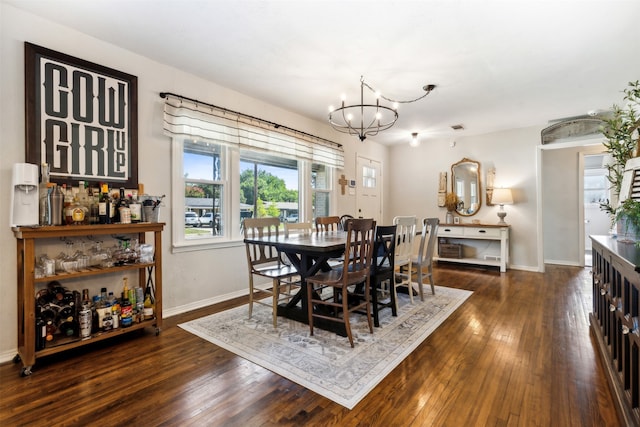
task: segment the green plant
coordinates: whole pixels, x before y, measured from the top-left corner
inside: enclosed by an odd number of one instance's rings
[[[626,104],[624,108],[614,105],[612,115],[605,119],[601,130],[606,139],[603,144],[613,161],[606,165],[608,172],[608,178],[614,195],[613,200],[608,200],[600,204],[600,208],[608,213],[614,222],[617,217],[619,207],[615,207],[621,188],[625,166],[628,160],[639,155],[639,145],[640,139],[638,132],[640,125],[640,117],[635,107],[640,107],[640,81],[628,82],[628,87],[623,91]]]
[[[629,233],[636,235],[640,234],[640,201],[629,198],[623,201],[616,210],[615,216],[614,217],[616,222],[620,221],[624,224],[622,232],[626,233],[631,232]],[[640,246],[640,241],[638,243]]]

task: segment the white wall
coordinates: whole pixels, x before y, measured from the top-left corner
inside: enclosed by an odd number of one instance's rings
[[[504,206],[507,213],[506,222],[511,225],[510,236],[510,268],[538,271],[536,235],[537,208],[536,195],[536,148],[540,142],[540,131],[544,126],[536,127],[517,129],[477,136],[456,138],[453,146],[454,137],[423,141],[419,147],[399,146],[390,150],[389,169],[391,173],[387,213],[390,218],[396,215],[415,215],[419,218],[430,217],[437,217],[444,221],[446,210],[437,206],[437,197],[439,177],[439,172],[447,172],[449,190],[450,184],[451,165],[466,157],[480,162],[482,197],[482,206],[477,215],[460,218],[463,223],[476,219],[488,224],[498,223],[497,213],[499,206],[486,206],[485,188],[487,171],[491,168],[496,168],[495,186],[513,188],[514,205]]]

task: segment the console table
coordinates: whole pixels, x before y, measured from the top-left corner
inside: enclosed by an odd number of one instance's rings
[[[438,252],[433,260],[458,263],[493,266],[499,267],[500,272],[506,272],[509,259],[509,225],[470,224],[440,224],[438,231],[438,237],[439,243],[436,249]],[[442,243],[461,246],[460,257],[441,256],[438,249]]]

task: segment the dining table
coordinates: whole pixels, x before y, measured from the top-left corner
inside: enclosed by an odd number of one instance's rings
[[[253,237],[244,239],[245,243],[260,244],[274,247],[286,256],[301,277],[301,285],[299,291],[286,303],[278,305],[277,310],[278,315],[308,324],[308,313],[307,284],[306,279],[321,271],[326,271],[330,269],[329,260],[343,256],[347,236],[347,232],[339,230],[337,231],[316,232],[304,235],[300,234],[286,236],[282,235],[267,237]],[[321,318],[314,321],[314,326],[337,333],[342,336],[346,336],[346,331],[343,323],[327,321]]]

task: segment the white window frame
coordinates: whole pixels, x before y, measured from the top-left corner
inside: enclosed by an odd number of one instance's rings
[[[172,163],[171,172],[172,198],[171,203],[172,249],[174,253],[240,246],[244,244],[240,227],[240,151],[238,147],[223,144],[221,164],[222,173],[221,180],[224,184],[222,205],[223,234],[195,239],[186,239],[184,222],[185,200],[184,192],[185,186],[183,158],[185,137],[177,136],[172,139]],[[330,193],[330,209],[332,213],[336,213],[337,197],[333,191],[336,169],[328,165],[328,189],[319,190],[311,189],[311,162],[298,160],[299,188],[299,221],[312,221],[312,192]]]

